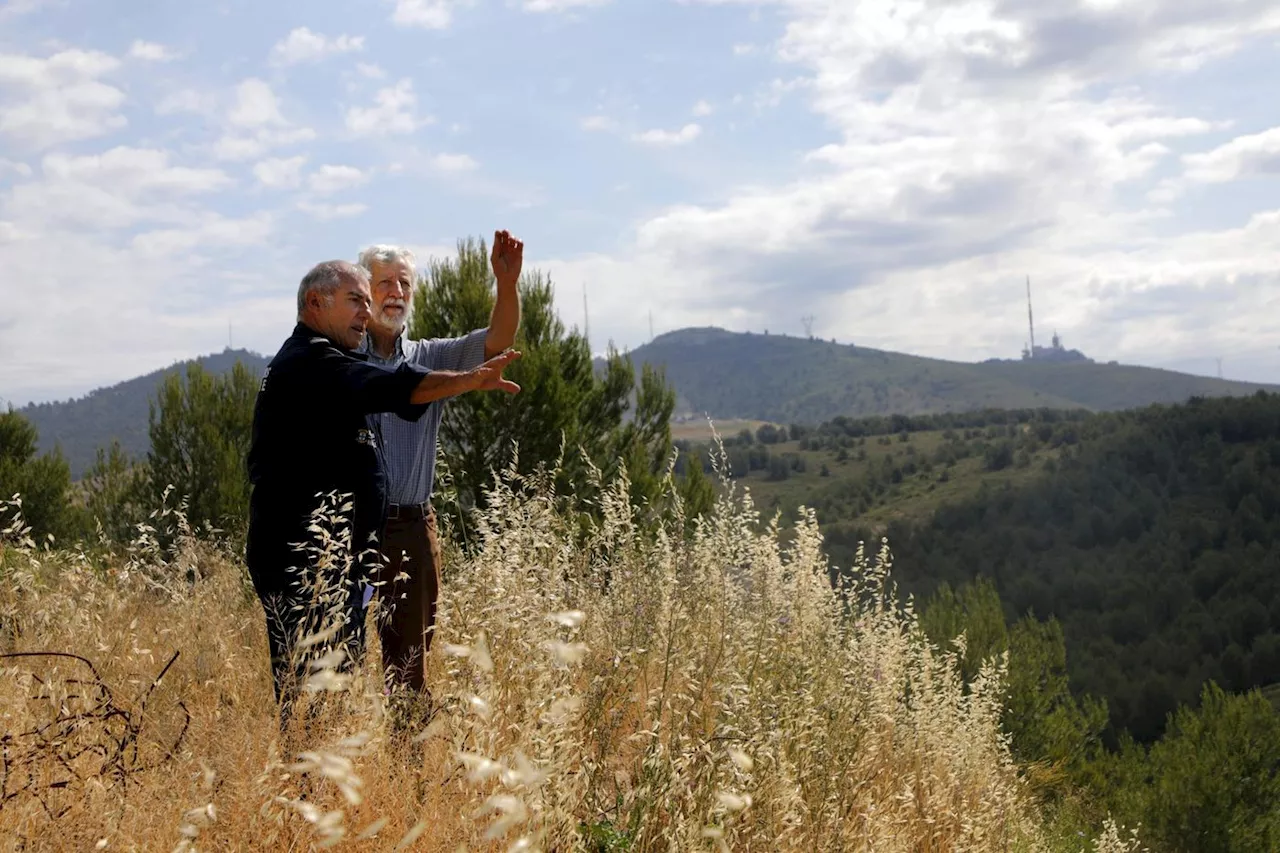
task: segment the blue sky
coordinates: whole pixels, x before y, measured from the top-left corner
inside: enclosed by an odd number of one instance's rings
[[[1040,329],[1098,358],[1213,374],[1280,382],[1280,98],[1280,5],[1272,0],[988,0],[862,0],[366,0],[331,2],[0,0],[0,398],[14,403],[70,397],[228,344],[273,353],[292,325],[295,286],[310,264],[387,240],[444,256],[458,239],[508,228],[526,241],[526,264],[551,274],[564,320],[581,323],[583,286],[589,294],[593,347],[636,347],[656,332],[697,324],[798,334],[808,313],[821,337],[960,361],[1018,354],[1025,341],[1024,275],[1031,274]]]

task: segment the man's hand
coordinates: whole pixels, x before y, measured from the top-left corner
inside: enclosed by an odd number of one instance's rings
[[[507,350],[468,372],[472,390],[483,391],[499,390],[514,394],[521,390],[520,385],[503,377],[502,372],[507,366],[521,357],[521,352],[512,350]]]
[[[514,285],[518,281],[522,266],[523,243],[515,239],[506,230],[495,232],[491,255],[491,263],[493,271],[499,285]]]

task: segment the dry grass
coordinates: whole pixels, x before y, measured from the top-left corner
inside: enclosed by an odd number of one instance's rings
[[[921,637],[912,614],[890,606],[887,553],[863,557],[847,605],[829,585],[816,522],[808,516],[785,551],[775,528],[759,535],[749,501],[727,494],[690,542],[678,510],[657,534],[638,525],[620,481],[604,492],[603,523],[584,533],[540,482],[529,497],[498,487],[473,559],[449,552],[442,616],[428,677],[440,710],[412,740],[392,736],[375,668],[377,645],[349,682],[320,667],[313,678],[326,701],[309,735],[278,737],[261,612],[239,564],[187,530],[165,549],[152,537],[111,560],[37,550],[11,527],[0,563],[0,654],[59,650],[87,659],[28,657],[0,659],[0,707],[5,737],[0,832],[26,850],[300,850],[329,845],[359,850],[619,850],[992,851],[1045,849],[1033,806],[998,730],[998,661],[967,692],[952,657],[938,655]],[[156,525],[180,523],[180,516],[162,512]],[[176,651],[179,655],[158,685],[154,679]]]

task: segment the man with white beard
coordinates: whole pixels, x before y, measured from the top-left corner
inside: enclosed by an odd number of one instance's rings
[[[441,553],[437,538],[436,515],[430,503],[443,401],[431,405],[420,420],[410,422],[388,412],[368,416],[369,424],[379,433],[386,471],[389,506],[381,542],[384,567],[379,577],[378,594],[391,611],[378,620],[387,687],[405,687],[416,693],[425,693],[425,663],[434,630],[440,585]],[[522,265],[523,244],[504,230],[495,233],[490,261],[496,278],[496,302],[487,328],[477,329],[459,338],[408,340],[407,325],[417,272],[413,253],[401,246],[375,245],[359,253],[359,264],[370,273],[373,309],[362,348],[372,363],[393,370],[405,363],[433,370],[467,371],[512,347],[521,317],[517,285]]]

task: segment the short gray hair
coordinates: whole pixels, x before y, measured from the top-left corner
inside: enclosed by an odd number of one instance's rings
[[[404,262],[410,271],[411,285],[416,277],[416,259],[414,253],[406,247],[386,244],[377,244],[367,248],[360,252],[358,259],[360,266],[371,274],[373,263],[389,264],[399,262]]]
[[[353,278],[358,281],[369,282],[369,274],[364,268],[342,260],[332,260],[316,264],[301,280],[297,294],[297,311],[300,319],[305,309],[307,297],[313,292],[323,295],[332,295],[341,285],[344,279]]]

